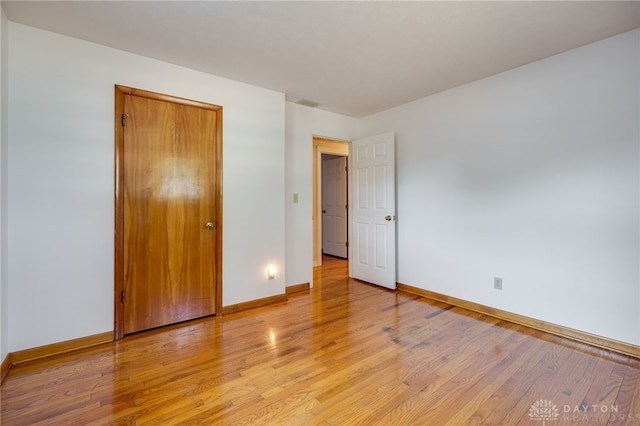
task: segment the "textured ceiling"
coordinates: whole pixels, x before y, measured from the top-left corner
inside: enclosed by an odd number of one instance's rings
[[[319,108],[355,117],[361,117],[581,46],[640,26],[640,2],[524,1],[496,2],[471,1],[397,2],[344,2],[156,1],[1,1],[9,20],[285,93],[290,100],[317,103]]]

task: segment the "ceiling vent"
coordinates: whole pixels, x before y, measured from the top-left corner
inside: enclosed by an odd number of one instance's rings
[[[314,108],[315,108],[322,104],[321,103],[305,99],[301,99],[296,103],[300,105],[309,107]]]

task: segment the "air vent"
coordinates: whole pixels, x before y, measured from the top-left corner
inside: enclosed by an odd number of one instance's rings
[[[297,103],[297,104],[313,108],[317,107],[322,104],[321,103],[305,99],[300,99]]]

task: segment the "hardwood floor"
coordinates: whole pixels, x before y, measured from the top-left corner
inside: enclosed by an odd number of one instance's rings
[[[390,291],[346,278],[346,262],[326,257],[324,266],[315,270],[314,289],[290,295],[288,302],[129,336],[122,341],[13,367],[1,388],[1,425],[66,424],[108,424],[191,425],[195,424],[378,425],[518,425],[640,425],[640,360],[615,354],[417,296]]]

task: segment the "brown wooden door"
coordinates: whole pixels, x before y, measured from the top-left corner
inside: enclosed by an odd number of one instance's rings
[[[214,314],[219,305],[220,257],[219,253],[220,205],[219,110],[182,103],[175,99],[133,90],[123,94],[123,138],[121,150],[122,238],[123,335],[169,324]]]

